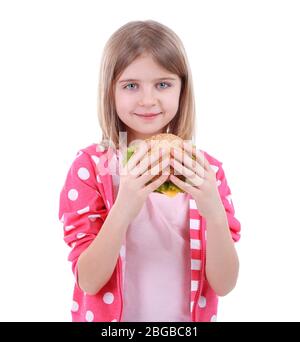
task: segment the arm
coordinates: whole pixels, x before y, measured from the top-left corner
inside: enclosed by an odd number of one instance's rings
[[[108,215],[101,229],[96,237],[86,250],[79,257],[77,265],[78,275],[78,282],[81,289],[90,295],[95,295],[109,280],[113,272],[117,262],[122,242],[130,222],[126,215],[122,206],[115,202],[108,214]]]
[[[220,207],[219,214],[212,217],[207,217],[206,220],[207,237],[206,246],[206,276],[212,288],[213,288],[217,295],[224,296],[230,292],[235,287],[238,275],[239,267],[239,262],[238,258],[228,224],[226,213],[224,208]]]
[[[234,218],[234,205],[227,199],[231,192],[226,180],[224,171],[221,163],[216,160],[211,162],[217,167],[217,172],[213,169],[203,153],[184,143],[184,147],[186,151],[185,158],[175,153],[171,154],[175,157],[170,161],[175,170],[184,175],[189,182],[184,182],[173,175],[170,176],[171,181],[193,197],[196,203],[199,214],[206,219],[206,229],[207,233],[206,250],[206,267],[205,265],[206,276],[211,286],[218,295],[223,296],[230,292],[235,286],[237,279],[239,267],[239,263],[233,240],[238,242],[240,235],[240,222]],[[191,155],[196,155],[196,162],[192,162]]]

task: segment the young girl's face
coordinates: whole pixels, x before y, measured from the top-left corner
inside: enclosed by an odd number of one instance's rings
[[[127,140],[127,144],[136,139],[145,139],[159,133],[163,132],[163,128],[173,119],[176,114],[178,109],[181,86],[181,81],[178,76],[169,72],[156,63],[150,55],[143,55],[131,63],[123,72],[116,82],[115,89],[115,101],[117,113],[121,121],[126,125],[128,135]],[[152,119],[142,117],[137,114],[161,113]]]

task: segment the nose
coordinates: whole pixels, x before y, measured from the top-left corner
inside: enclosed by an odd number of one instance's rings
[[[139,101],[139,105],[141,106],[145,106],[150,107],[157,104],[157,100],[155,94],[154,96],[153,90],[149,89],[144,89],[141,93]]]

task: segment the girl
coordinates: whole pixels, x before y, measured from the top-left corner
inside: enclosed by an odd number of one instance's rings
[[[72,312],[73,321],[216,321],[218,296],[224,296],[234,288],[237,280],[239,264],[234,242],[240,239],[240,223],[236,218],[230,190],[225,177],[221,162],[186,141],[195,139],[195,108],[191,73],[184,48],[179,38],[172,30],[157,22],[150,20],[129,22],[114,33],[105,46],[101,66],[99,89],[99,120],[103,135],[101,144],[93,144],[79,151],[69,171],[60,196],[59,217],[64,226],[64,240],[72,249],[69,255],[75,277]],[[149,164],[145,164],[145,170],[137,170],[138,163],[145,159],[150,144],[143,143],[127,164],[127,173],[113,172],[113,168],[121,158],[124,134],[129,144],[161,133],[172,133],[185,140],[182,149],[186,158],[173,153],[169,159],[164,155],[165,166],[171,164],[178,174],[186,175],[188,182],[184,182],[174,175],[169,179],[184,191],[172,198],[153,191],[168,179],[168,175],[163,175],[151,183],[146,185],[154,176],[145,172]],[[194,168],[191,163],[192,153],[198,157]],[[156,153],[152,162],[160,158]]]

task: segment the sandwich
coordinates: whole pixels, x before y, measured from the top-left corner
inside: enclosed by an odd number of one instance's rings
[[[167,133],[161,133],[163,134],[158,134],[151,137],[145,140],[145,142],[151,141],[151,150],[148,151],[148,155],[155,152],[160,149],[164,148],[163,149],[170,153],[172,148],[182,152],[182,145],[183,139],[173,134]],[[180,193],[184,193],[184,191],[178,187],[168,179],[153,192],[155,192],[163,194],[169,197],[173,197]],[[125,165],[132,156],[137,150],[139,145],[135,143],[135,145],[128,147],[124,158],[123,165]],[[152,178],[146,185],[153,182],[163,174],[161,170],[160,173]],[[176,176],[183,181],[185,181],[186,177],[177,173],[176,172]],[[170,174],[174,174],[174,169],[170,164]],[[159,164],[162,160],[160,156]],[[195,156],[191,157],[195,160]],[[149,165],[148,171],[151,167]]]

